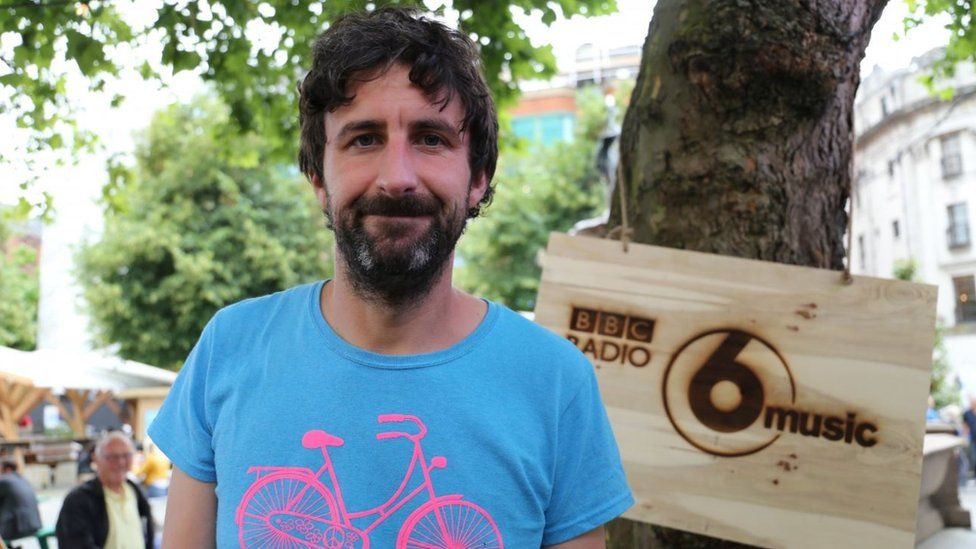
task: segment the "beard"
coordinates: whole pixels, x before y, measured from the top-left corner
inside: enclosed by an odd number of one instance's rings
[[[330,203],[324,211],[328,227],[334,231],[336,246],[355,292],[363,299],[398,308],[418,302],[427,295],[448,267],[447,262],[466,226],[467,212],[456,206],[450,207],[434,196],[409,194],[395,199],[387,195],[362,196],[337,213]],[[417,220],[397,221],[380,218],[378,224],[369,229],[365,222],[366,216],[425,217],[430,223],[418,236]]]

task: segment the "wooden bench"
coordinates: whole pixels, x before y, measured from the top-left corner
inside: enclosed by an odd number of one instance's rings
[[[922,473],[916,527],[916,545],[944,528],[955,527],[971,528],[971,513],[960,504],[958,493],[959,453],[968,443],[966,439],[950,433],[937,432],[926,434],[924,439]]]

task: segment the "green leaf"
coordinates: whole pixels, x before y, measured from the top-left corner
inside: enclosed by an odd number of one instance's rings
[[[174,105],[156,114],[139,141],[133,166],[120,157],[109,159],[109,182],[103,190],[102,200],[106,210],[104,233],[98,241],[86,244],[78,254],[79,276],[100,344],[118,344],[123,356],[151,364],[175,368],[183,361],[205,324],[218,308],[247,297],[261,295],[329,275],[331,263],[314,259],[331,249],[331,237],[322,226],[314,197],[298,174],[287,176],[269,157],[264,135],[234,132],[227,107],[212,98],[203,97],[186,106]]]

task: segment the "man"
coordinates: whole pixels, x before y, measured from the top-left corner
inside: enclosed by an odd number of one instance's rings
[[[96,443],[92,459],[96,469],[96,477],[72,489],[65,498],[56,525],[56,534],[59,549],[136,549],[153,547],[154,527],[149,504],[139,488],[126,477],[131,468],[134,454],[133,444],[125,435],[116,431],[108,434]]]
[[[970,396],[970,407],[963,413],[963,421],[965,430],[968,434],[969,444],[968,452],[970,459],[970,463],[973,468],[969,473],[976,478],[976,396]]]
[[[335,278],[227,307],[210,320],[149,432],[174,464],[163,537],[164,547],[372,547],[603,548],[603,524],[633,505],[591,366],[572,344],[502,307],[452,288],[453,249],[468,220],[490,200],[497,153],[497,119],[474,44],[464,35],[406,9],[392,8],[337,19],[313,46],[313,65],[301,87],[301,167],[308,177],[336,238]]]
[[[18,474],[16,462],[5,460],[0,465],[0,520],[0,537],[5,540],[12,540],[33,535],[42,526],[35,492],[28,482]]]

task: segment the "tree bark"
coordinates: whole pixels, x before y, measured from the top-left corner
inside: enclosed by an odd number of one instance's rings
[[[821,268],[842,269],[853,150],[853,100],[860,81],[859,67],[873,27],[888,0],[658,0],[643,49],[642,65],[621,133],[621,163],[609,226],[621,225],[620,192],[626,193],[627,220],[636,242]],[[656,547],[731,547],[740,545],[619,520],[609,526],[609,548]]]
[[[659,0],[644,47],[642,65],[621,134],[621,168],[619,190],[628,193],[628,221],[638,242],[795,264],[842,269],[853,142],[853,99],[859,83],[859,66],[873,26],[888,0]],[[615,203],[611,225],[620,223],[619,204]]]

